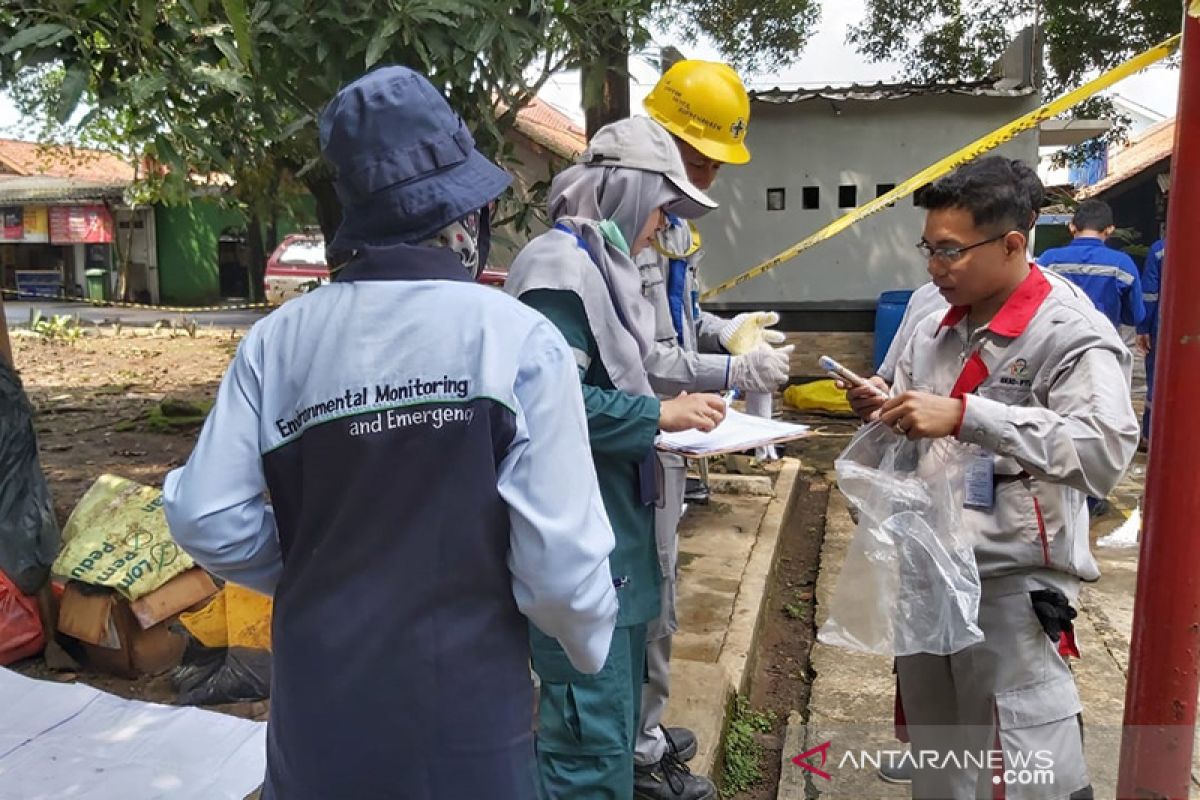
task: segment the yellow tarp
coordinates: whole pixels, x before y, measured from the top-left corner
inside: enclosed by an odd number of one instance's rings
[[[133,601],[158,588],[171,579],[194,566],[194,562],[171,538],[162,508],[162,496],[159,490],[114,475],[101,475],[74,509],[63,531],[64,546],[52,568],[53,574],[95,585],[111,587]]]
[[[205,647],[245,647],[266,650],[271,650],[271,619],[273,604],[272,598],[233,584],[227,584],[223,590],[206,606],[195,612],[180,614],[180,622]]]
[[[791,386],[783,392],[784,403],[795,409],[805,411],[820,411],[829,413],[851,415],[853,411],[845,396],[845,391],[839,390],[833,380],[820,380]]]

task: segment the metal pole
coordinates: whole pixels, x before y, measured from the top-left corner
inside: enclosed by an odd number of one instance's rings
[[[1195,225],[1200,216],[1200,19],[1185,15],[1183,53],[1167,234],[1167,264],[1160,294],[1160,326],[1153,417],[1155,429],[1148,467],[1143,535],[1140,554],[1118,789],[1119,798],[1187,798],[1189,794],[1200,671],[1200,415],[1195,408],[1200,395],[1200,251],[1194,243]]]

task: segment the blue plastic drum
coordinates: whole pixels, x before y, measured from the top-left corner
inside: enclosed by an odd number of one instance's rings
[[[913,292],[912,290],[896,290],[882,293],[879,298],[876,313],[874,334],[874,365],[877,370],[883,361],[902,321],[906,309]]]

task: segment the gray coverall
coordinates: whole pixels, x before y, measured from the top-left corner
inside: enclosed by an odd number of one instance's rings
[[[963,398],[965,405],[957,439],[980,448],[981,458],[990,458],[994,498],[990,510],[963,509],[963,521],[977,537],[975,553],[982,581],[979,623],[986,641],[951,655],[917,654],[896,659],[900,693],[913,750],[957,753],[1002,750],[1005,769],[1019,770],[1028,759],[1053,771],[1054,782],[1040,785],[1007,784],[1007,798],[1065,798],[1089,784],[1080,727],[1081,702],[1070,669],[1042,628],[1029,596],[1032,590],[1057,589],[1074,602],[1082,581],[1095,581],[1100,574],[1089,548],[1086,495],[1105,496],[1119,480],[1134,454],[1140,431],[1127,388],[1132,358],[1109,323],[1074,286],[1034,265],[1029,277],[988,324],[971,333],[963,307],[926,315],[917,326],[896,366],[894,393],[912,390]],[[913,798],[991,798],[999,774],[970,764],[916,770]]]
[[[704,253],[700,250],[685,259],[668,259],[650,248],[638,260],[645,297],[656,307],[656,345],[645,363],[652,387],[663,398],[675,397],[681,392],[708,392],[724,390],[728,386],[731,357],[723,352],[718,337],[725,320],[699,309],[695,266]],[[634,761],[644,767],[661,761],[667,746],[660,728],[669,695],[670,681],[669,668],[672,634],[678,629],[675,611],[678,536],[677,529],[681,517],[686,480],[686,463],[681,456],[659,452],[664,475],[664,491],[655,515],[655,529],[662,579],[662,613],[648,628],[647,657],[648,680],[642,694],[641,722]],[[665,247],[671,253],[686,253],[691,247],[691,235],[687,224],[672,217],[663,236]]]

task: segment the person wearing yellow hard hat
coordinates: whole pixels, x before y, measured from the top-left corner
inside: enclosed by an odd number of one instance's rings
[[[644,294],[655,308],[655,345],[644,361],[652,388],[664,398],[683,392],[710,392],[738,387],[748,392],[769,393],[787,380],[791,347],[773,347],[783,342],[783,334],[767,329],[779,321],[775,313],[755,312],[724,319],[699,310],[696,268],[703,253],[699,231],[687,222],[671,215],[653,250],[648,249],[638,261]],[[643,689],[641,719],[635,756],[635,796],[649,800],[706,800],[717,795],[710,779],[692,774],[684,763],[697,753],[696,735],[684,728],[665,728],[662,723],[670,688],[669,663],[672,635],[678,627],[675,614],[677,535],[686,482],[686,464],[681,457],[659,453],[664,475],[663,499],[655,513],[655,528],[662,582],[662,613],[647,629],[647,682]],[[670,67],[644,101],[646,113],[673,136],[690,182],[704,190],[712,185],[724,164],[747,164],[751,156],[745,142],[750,116],[750,97],[736,72],[726,64],[686,59]]]

